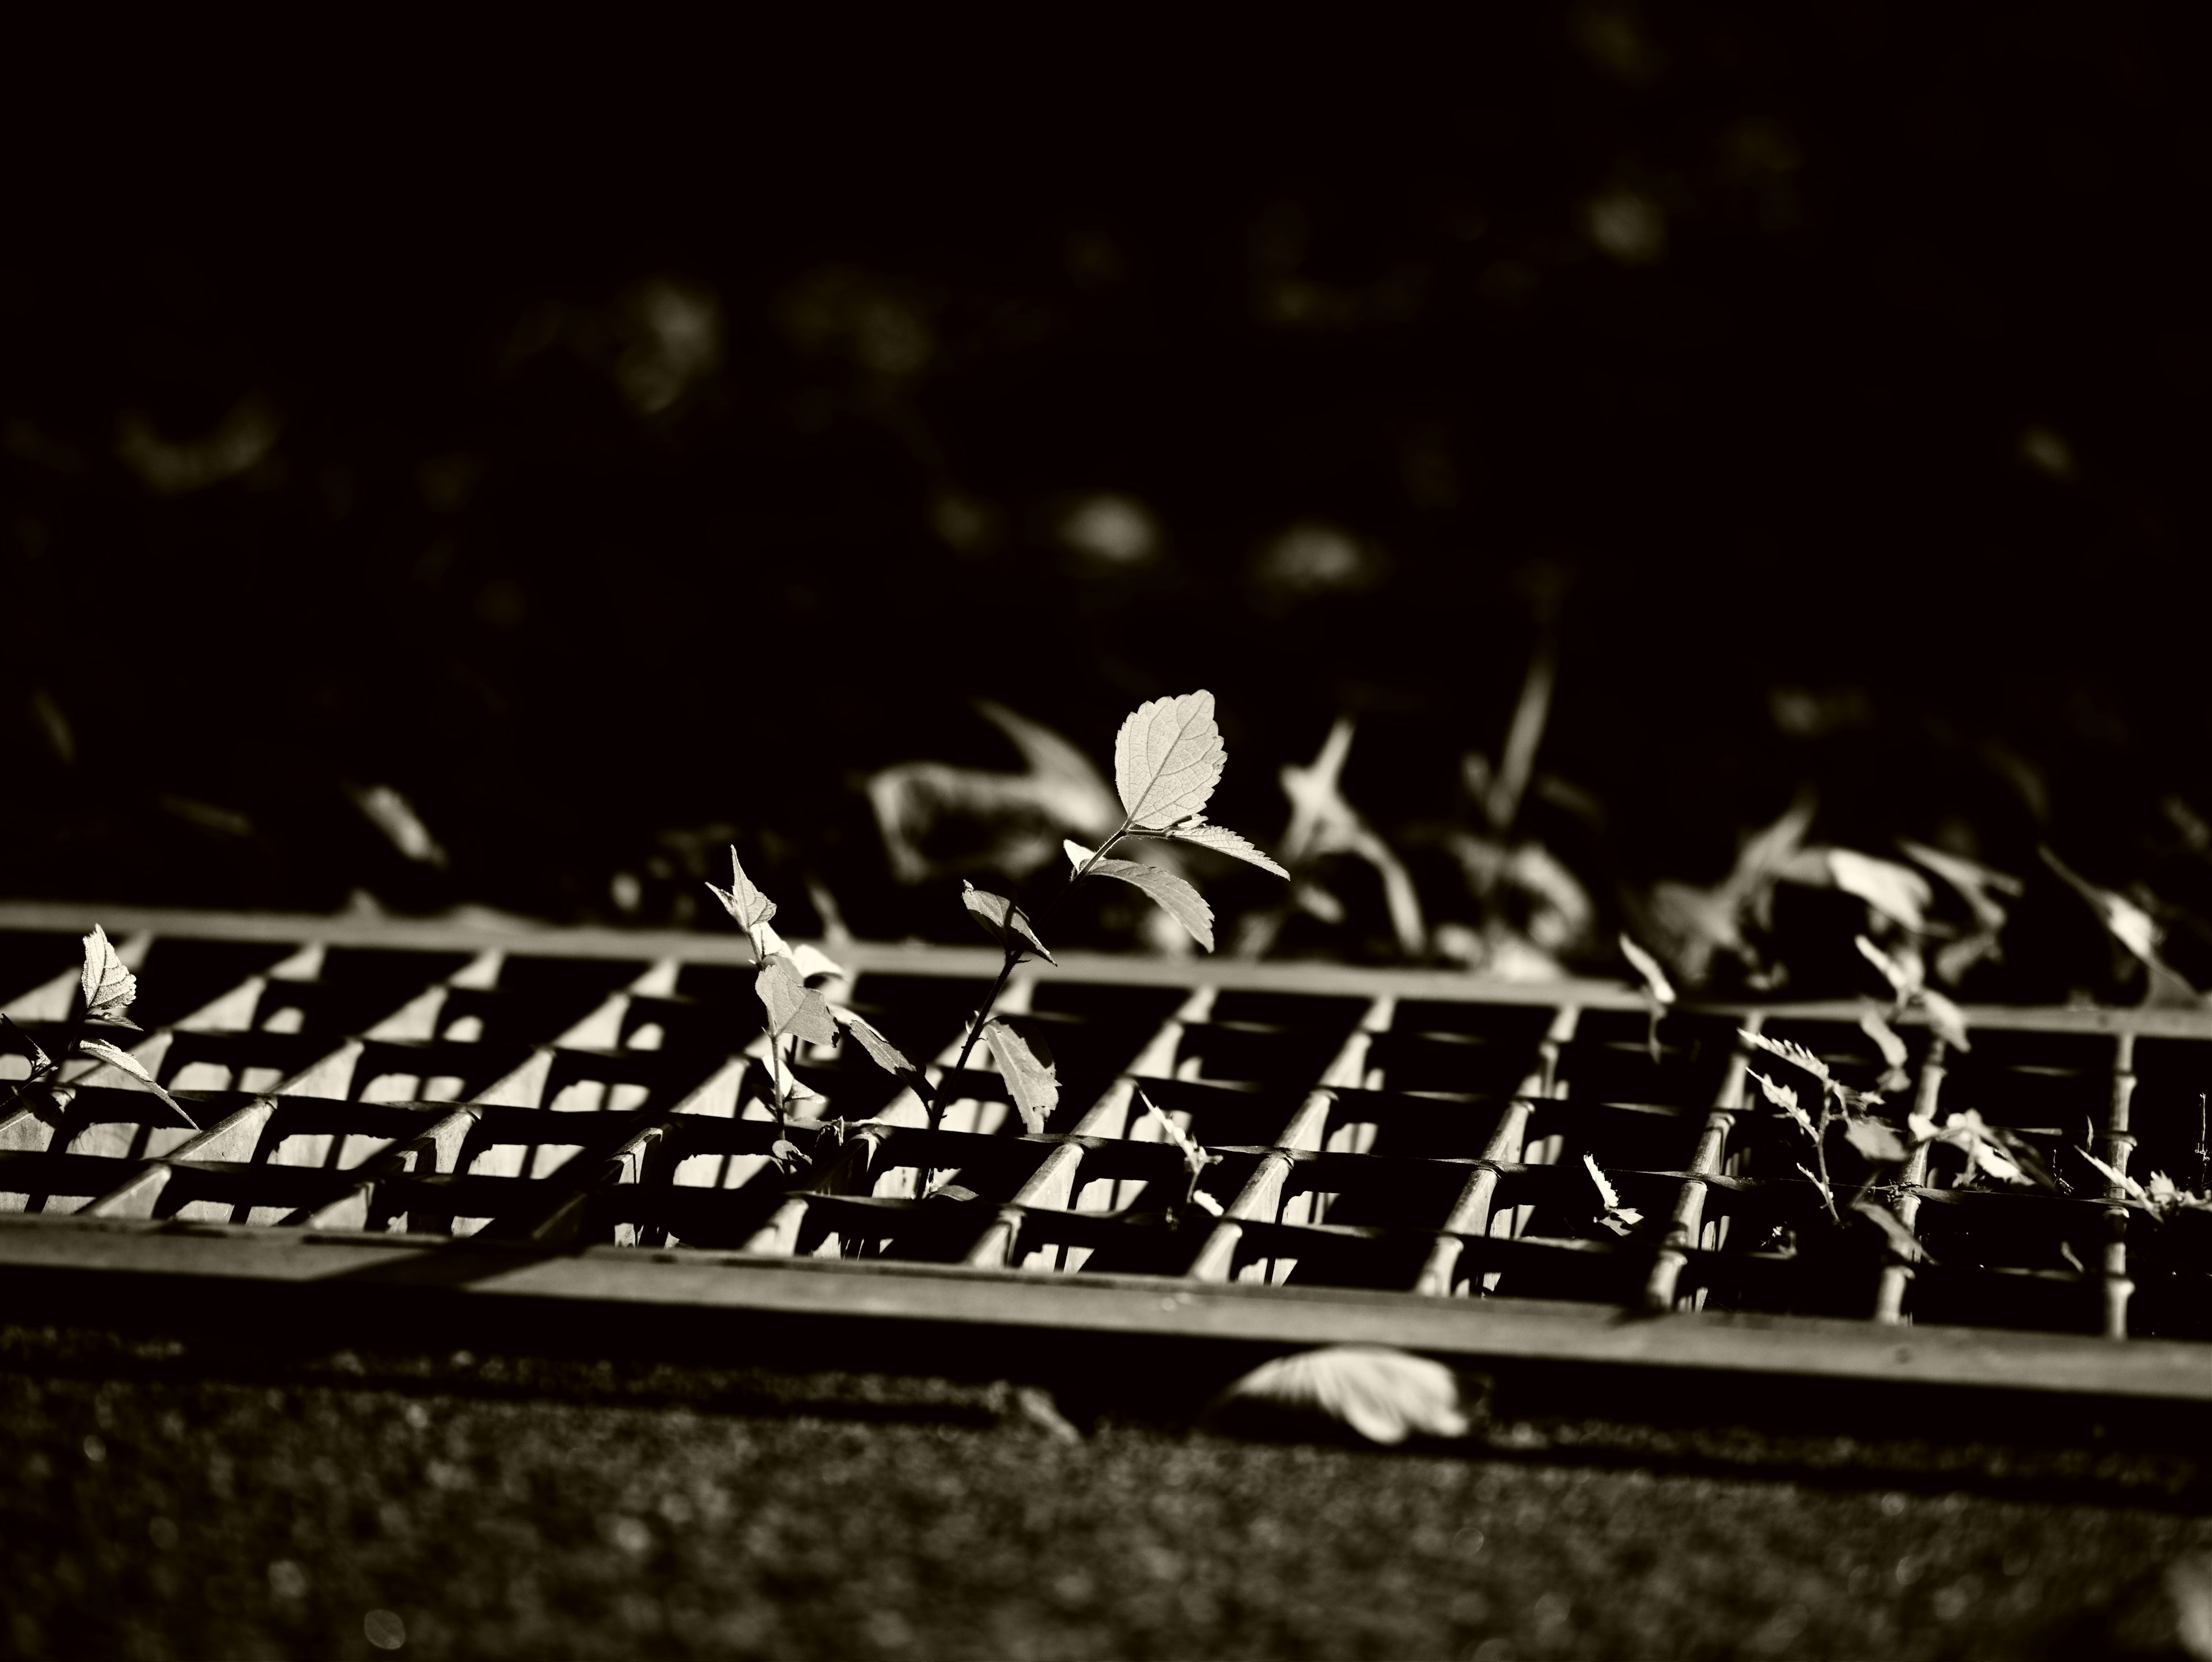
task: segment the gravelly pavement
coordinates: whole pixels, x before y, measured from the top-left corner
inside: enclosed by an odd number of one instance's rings
[[[2212,1549],[2212,1507],[2197,1464],[2138,1452],[1674,1430],[1602,1422],[1498,1422],[1468,1447],[1401,1452],[1244,1441],[1106,1418],[1071,1442],[1034,1423],[1005,1387],[849,1374],[804,1376],[467,1357],[204,1357],[173,1345],[20,1329],[0,1331],[0,1434],[11,1479],[0,1491],[8,1653],[80,1657],[612,1656],[1058,1657],[1332,1656],[2068,1656],[2172,1639],[2147,1580],[2179,1553]]]

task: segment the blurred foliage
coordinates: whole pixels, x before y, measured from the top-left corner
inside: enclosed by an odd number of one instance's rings
[[[1008,75],[987,36],[752,34],[741,50],[562,69],[507,42],[452,42],[362,93],[304,75],[289,93],[103,64],[100,94],[29,140],[0,265],[0,560],[7,598],[5,887],[100,898],[331,908],[361,888],[403,910],[474,902],[554,918],[692,922],[709,864],[733,835],[766,880],[860,934],[963,937],[948,885],[896,882],[878,823],[886,776],[909,781],[908,872],[1031,858],[1060,794],[1027,732],[1097,754],[1132,700],[1211,685],[1236,754],[1221,812],[1310,865],[1292,910],[1230,874],[1218,896],[1247,948],[1617,969],[1616,928],[1644,928],[1680,971],[1868,986],[1863,898],[1745,868],[1746,838],[1808,801],[1801,846],[1899,860],[1898,837],[2024,880],[1996,958],[1963,971],[1968,995],[2139,997],[2151,971],[2037,850],[2152,919],[2177,976],[2212,984],[2212,793],[2195,606],[2212,342],[2202,320],[2204,15],[2062,3],[2008,9],[1582,1],[1302,47],[1261,33],[1036,46]],[[999,774],[1032,820],[966,828],[911,793],[969,773]],[[1972,938],[1976,909],[1940,883],[1930,951]],[[1081,923],[1107,941],[1139,928],[1133,907]]]

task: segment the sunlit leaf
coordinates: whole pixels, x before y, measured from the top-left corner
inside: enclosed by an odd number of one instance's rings
[[[842,978],[848,974],[842,967],[811,943],[802,943],[787,952],[803,979],[812,983],[816,978]]]
[[[96,923],[82,941],[83,957],[81,980],[86,1020],[130,1026],[124,1015],[137,996],[137,979],[123,964],[100,925]]]
[[[821,991],[808,988],[792,959],[781,953],[771,956],[756,976],[756,990],[768,1015],[769,1033],[775,1038],[788,1032],[809,1043],[827,1045],[836,1043],[836,1029]]]
[[[1648,995],[1657,1005],[1670,1005],[1676,1001],[1676,994],[1658,961],[1624,931],[1618,938],[1622,952],[1642,978]]]
[[[1190,818],[1203,809],[1223,775],[1226,753],[1215,721],[1213,695],[1203,690],[1194,693],[1146,702],[1124,721],[1115,742],[1115,783],[1130,824],[1145,828],[1167,827]]]
[[[1274,1359],[1260,1366],[1229,1388],[1209,1411],[1209,1417],[1234,1425],[1233,1409],[1241,1403],[1315,1415],[1343,1424],[1372,1442],[1392,1446],[1415,1434],[1443,1438],[1464,1437],[1470,1428],[1455,1374],[1438,1362],[1379,1346],[1340,1346]]]
[[[2076,1153],[2110,1183],[2129,1196],[2146,1204],[2151,1203],[2151,1197],[2142,1184],[2124,1172],[2083,1149],[2078,1148]]]
[[[1899,1257],[1909,1262],[1934,1262],[1932,1257],[1898,1216],[1887,1208],[1869,1199],[1862,1198],[1852,1202],[1852,1209],[1879,1227]]]
[[[1595,1221],[1616,1233],[1626,1237],[1643,1219],[1639,1209],[1621,1207],[1619,1195],[1593,1156],[1585,1154],[1583,1158],[1587,1171],[1599,1193],[1602,1208]]]
[[[1036,934],[1022,909],[1009,898],[983,890],[963,880],[963,904],[982,928],[1007,950],[1023,953],[1033,953],[1049,962],[1056,963]]]
[[[1877,910],[1917,933],[1925,930],[1925,912],[1933,893],[1928,880],[1908,867],[1839,847],[1827,849],[1827,862],[1836,886],[1867,902]]]
[[[859,1014],[842,1007],[830,1007],[830,1018],[857,1040],[873,1062],[927,1101],[932,1093],[921,1070],[882,1033]]]
[[[1105,857],[1089,862],[1089,875],[1114,879],[1142,890],[1174,919],[1206,950],[1212,951],[1214,944],[1212,910],[1196,889],[1186,880],[1161,868],[1138,862]],[[1077,845],[1070,844],[1071,860]]]
[[[1747,1068],[1747,1076],[1758,1081],[1767,1101],[1786,1113],[1809,1135],[1817,1135],[1813,1121],[1801,1104],[1796,1093],[1793,1088],[1780,1085],[1765,1075]]]
[[[1224,827],[1205,823],[1201,815],[1190,821],[1153,834],[1175,841],[1187,843],[1252,864],[1280,877],[1288,878],[1290,874],[1281,864],[1240,835]]]
[[[1002,1019],[994,1018],[984,1026],[983,1034],[1025,1126],[1032,1135],[1042,1134],[1060,1094],[1055,1066],[1048,1053],[1041,1056],[1016,1030]]]
[[[1212,1196],[1200,1190],[1193,1189],[1190,1199],[1200,1208],[1216,1217],[1224,1215],[1224,1209],[1220,1202]]]
[[[100,1039],[83,1038],[78,1041],[76,1050],[80,1055],[110,1064],[137,1079],[168,1105],[191,1129],[199,1129],[197,1122],[180,1103],[158,1083],[137,1059],[112,1043]]]
[[[752,937],[757,959],[764,963],[770,955],[786,951],[780,937],[767,927],[778,908],[763,894],[744,873],[734,846],[731,849],[733,883],[727,891],[710,883],[707,885],[737,923]]]
[[[1832,1082],[1832,1076],[1825,1062],[1804,1046],[1791,1041],[1777,1039],[1744,1029],[1739,1029],[1739,1038],[1746,1043],[1777,1056],[1817,1078],[1826,1087]]]
[[[1855,935],[1855,945],[1862,955],[1881,972],[1892,987],[1898,1001],[1903,1002],[1918,989],[1922,980],[1917,960],[1902,961],[1891,956],[1863,934]]]
[[[1893,1129],[1875,1120],[1853,1118],[1846,1122],[1844,1130],[1845,1140],[1867,1160],[1882,1162],[1901,1163],[1908,1158],[1909,1151]]]

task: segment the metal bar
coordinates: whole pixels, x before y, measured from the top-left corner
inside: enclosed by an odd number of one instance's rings
[[[1715,1101],[1700,1135],[1690,1168],[1696,1175],[1683,1183],[1644,1288],[1643,1303],[1648,1313],[1675,1308],[1677,1282],[1692,1249],[1701,1246],[1707,1178],[1720,1174],[1738,1111],[1742,1105],[1748,1046],[1740,1041],[1733,1050]],[[1756,1013],[1746,1020],[1742,1031],[1757,1033],[1763,1020]]]

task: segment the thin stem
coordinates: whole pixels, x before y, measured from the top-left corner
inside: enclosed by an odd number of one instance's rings
[[[1023,948],[1018,944],[1009,944],[1002,969],[987,1000],[980,1008],[964,1039],[951,1072],[956,1075],[964,1070],[969,1056],[997,1000],[1023,957]],[[1048,902],[1032,922],[1033,928],[1048,919],[1066,897],[1104,858],[1109,851],[1130,831],[1130,822],[1127,820],[1071,876],[1066,885]],[[939,1119],[939,1105],[932,1105],[932,1125],[934,1129]],[[1012,934],[1009,911],[1009,935]]]

